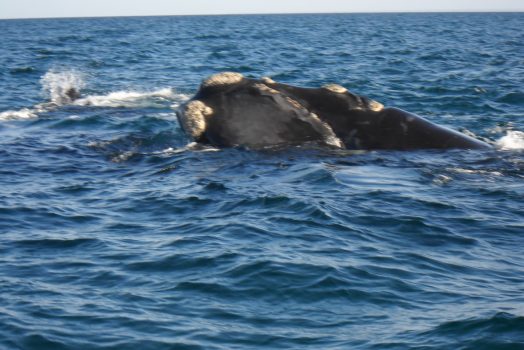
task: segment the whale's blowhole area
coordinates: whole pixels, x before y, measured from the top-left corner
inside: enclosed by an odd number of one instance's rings
[[[205,88],[216,87],[226,85],[231,85],[239,83],[245,78],[241,73],[233,72],[222,72],[213,75],[204,80],[200,88]]]

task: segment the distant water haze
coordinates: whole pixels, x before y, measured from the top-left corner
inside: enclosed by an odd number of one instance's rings
[[[519,12],[524,11],[524,2],[520,0],[452,0],[426,1],[406,0],[401,2],[386,0],[358,1],[349,1],[327,0],[323,1],[279,0],[252,1],[232,0],[219,1],[209,0],[179,1],[160,0],[118,1],[108,1],[100,0],[82,1],[50,0],[46,1],[28,0],[1,0],[0,5],[0,18],[74,17],[176,15],[215,14],[245,14],[268,13],[324,13],[379,12],[502,12]]]

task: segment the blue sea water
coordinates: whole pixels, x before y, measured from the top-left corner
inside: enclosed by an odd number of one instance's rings
[[[0,20],[0,349],[524,349],[524,13],[460,14],[355,14]],[[239,149],[216,149],[192,144],[181,131],[174,110],[194,93],[205,76],[227,70],[311,88],[334,81],[360,94],[487,140],[496,147],[489,151],[348,152],[296,148],[258,152]],[[71,103],[64,94],[70,86],[81,90],[82,98]]]

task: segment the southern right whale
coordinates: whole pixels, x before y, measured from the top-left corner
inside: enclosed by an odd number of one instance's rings
[[[223,72],[212,76],[204,80],[195,96],[177,110],[178,119],[185,132],[196,141],[220,147],[244,147],[252,149],[259,149],[276,146],[289,146],[309,143],[335,148],[371,150],[380,150],[449,149],[453,148],[468,149],[482,149],[492,147],[486,143],[451,129],[437,125],[417,115],[395,108],[386,108],[381,104],[368,98],[356,95],[339,85],[331,84],[318,88],[305,88],[278,83],[269,78],[255,79],[246,78],[239,73]]]

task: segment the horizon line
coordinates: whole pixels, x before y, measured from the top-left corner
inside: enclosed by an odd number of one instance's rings
[[[280,12],[246,13],[221,13],[199,14],[182,14],[152,15],[112,15],[90,16],[69,16],[47,17],[14,17],[0,18],[0,20],[21,20],[54,19],[84,19],[107,18],[129,18],[152,17],[172,17],[223,16],[247,16],[280,15],[334,15],[357,14],[432,14],[473,13],[471,14],[480,13],[524,13],[524,9],[515,11],[513,10],[438,10],[416,11],[365,11],[343,12]]]

